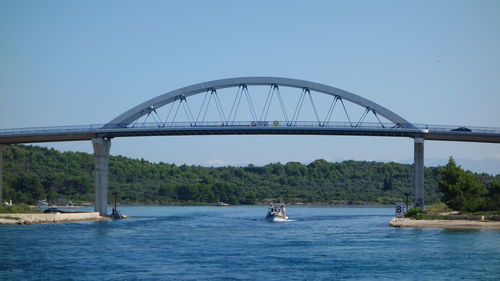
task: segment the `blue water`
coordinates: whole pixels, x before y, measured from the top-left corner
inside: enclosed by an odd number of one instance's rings
[[[69,223],[37,225],[0,225],[0,280],[500,280],[500,230],[488,230],[401,229],[389,227],[388,223],[393,213],[393,208],[290,207],[286,210],[292,222],[272,223],[264,220],[266,206],[246,206],[241,207],[121,207],[120,211],[134,218],[117,221]]]

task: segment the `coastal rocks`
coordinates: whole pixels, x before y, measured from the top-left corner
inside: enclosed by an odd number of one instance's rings
[[[402,227],[425,228],[444,228],[467,229],[500,229],[500,221],[491,221],[469,220],[418,220],[406,218],[393,218],[389,223],[390,226],[397,227]]]
[[[29,214],[1,214],[0,219],[0,224],[32,224],[55,223],[65,222],[82,221],[90,221],[107,220],[110,218],[100,216],[98,212],[90,212],[88,213],[51,213]]]
[[[457,215],[428,215],[424,214],[423,217],[424,219],[431,220],[468,220],[483,221],[485,220],[485,216],[477,216]]]

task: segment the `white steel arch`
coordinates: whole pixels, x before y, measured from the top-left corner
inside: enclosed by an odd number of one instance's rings
[[[300,88],[339,97],[359,105],[363,107],[372,109],[375,113],[380,115],[402,128],[416,128],[414,125],[395,113],[380,105],[374,102],[349,92],[330,86],[318,83],[303,80],[277,77],[240,77],[236,78],[230,78],[210,81],[196,84],[185,87],[160,95],[134,107],[115,118],[103,127],[108,128],[124,127],[150,112],[153,109],[157,109],[178,99],[206,92],[211,89],[221,89],[234,87],[238,87],[242,85],[275,85],[296,88]]]

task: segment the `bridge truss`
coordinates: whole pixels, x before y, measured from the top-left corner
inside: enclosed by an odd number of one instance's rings
[[[254,126],[277,126],[296,127],[300,121],[312,121],[312,126],[323,127],[329,126],[334,121],[348,123],[351,128],[356,128],[361,126],[370,119],[381,128],[389,127],[400,128],[415,128],[412,124],[393,112],[371,101],[351,93],[325,85],[302,80],[272,77],[243,77],[239,78],[224,79],[193,85],[173,91],[149,100],[125,112],[107,124],[105,128],[111,128],[115,127],[140,128],[146,124],[155,123],[159,128],[166,127],[171,127],[180,122],[187,123],[192,127],[200,127],[216,122],[223,126],[245,125]]]

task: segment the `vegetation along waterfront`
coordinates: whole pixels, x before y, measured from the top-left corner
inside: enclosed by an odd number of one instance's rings
[[[500,182],[497,178],[480,177],[472,172],[463,170],[455,161],[451,156],[448,164],[439,169],[439,178],[438,187],[442,195],[439,203],[425,209],[415,207],[407,211],[405,215],[407,217],[417,219],[445,219],[464,218],[464,216],[458,217],[459,214],[468,216],[473,220],[475,215],[490,218],[500,217]]]
[[[221,200],[233,204],[247,204],[266,203],[268,199],[281,200],[289,203],[344,204],[392,204],[396,201],[403,201],[403,193],[413,193],[413,166],[404,164],[356,161],[348,161],[333,163],[318,159],[306,165],[297,162],[275,163],[259,167],[251,165],[244,167],[206,167],[156,163],[119,156],[111,156],[109,171],[109,192],[119,192],[123,204],[210,204]],[[4,200],[19,203],[34,204],[39,200],[47,199],[51,203],[71,201],[75,203],[93,202],[94,161],[92,154],[77,152],[64,152],[37,146],[7,145],[4,155]],[[479,194],[483,201],[494,205],[497,199],[487,200],[485,196],[499,196],[497,192],[500,175],[476,174],[464,171],[465,176],[460,177],[460,181],[473,182],[484,187],[473,194]],[[439,202],[441,198],[448,198],[446,189],[440,181],[439,168],[431,167],[425,170],[426,201],[430,203]],[[462,204],[460,198],[450,199],[451,204]],[[483,204],[477,203],[466,204],[469,209]]]

